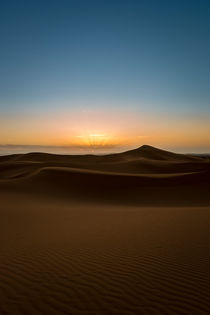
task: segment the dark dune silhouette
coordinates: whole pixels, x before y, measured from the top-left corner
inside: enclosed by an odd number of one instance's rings
[[[121,204],[152,205],[209,205],[209,195],[207,192],[209,188],[210,168],[210,160],[187,155],[177,154],[158,149],[145,145],[140,148],[122,153],[102,156],[86,155],[77,156],[48,154],[42,153],[33,153],[2,157],[2,161],[0,164],[0,175],[3,182],[0,182],[1,189],[24,192],[39,193],[50,197],[53,191],[53,197],[80,199],[80,195],[84,201],[117,203]]]
[[[0,280],[0,315],[10,314],[56,314],[105,314],[209,314],[210,272],[210,158],[176,154],[144,145],[137,149],[121,153],[101,156],[87,155],[60,155],[41,153],[18,154],[0,157]]]

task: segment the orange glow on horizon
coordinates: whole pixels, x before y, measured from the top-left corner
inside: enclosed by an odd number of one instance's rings
[[[135,112],[111,110],[103,111],[78,111],[71,112],[54,112],[42,114],[18,115],[4,117],[0,117],[1,132],[0,135],[0,144],[28,145],[61,146],[79,148],[83,148],[88,150],[95,149],[109,152],[123,149],[137,147],[146,144],[165,148],[186,147],[208,147],[210,143],[210,117],[189,117],[186,115],[179,116],[159,114],[150,114]]]

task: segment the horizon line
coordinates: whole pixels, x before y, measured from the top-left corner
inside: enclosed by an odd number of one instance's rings
[[[94,150],[98,151],[102,151],[100,155],[105,155],[121,153],[137,149],[144,147],[149,147],[170,152],[181,154],[204,155],[210,155],[210,150],[209,152],[205,151],[199,152],[188,151],[180,153],[175,150],[171,149],[167,149],[157,146],[147,144],[143,144],[139,146],[133,146],[111,145],[104,146],[96,145],[89,146],[79,145],[53,145],[25,144],[0,144],[0,150],[1,148],[17,150],[26,149],[38,148],[43,149],[41,148],[58,149],[80,150],[84,150],[89,151],[91,152],[83,153],[71,153],[73,154],[65,153],[52,152],[42,151],[34,151],[20,152],[8,153],[4,153],[0,151],[0,156],[7,155],[19,154],[38,153],[54,154],[65,155],[95,155]],[[121,150],[117,152],[115,151],[105,153],[106,149],[110,150],[114,148],[119,149],[121,148]]]

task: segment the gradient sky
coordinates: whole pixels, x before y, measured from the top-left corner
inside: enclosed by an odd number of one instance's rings
[[[210,0],[151,1],[119,0],[57,0],[5,1],[0,1],[0,154],[16,151],[30,151],[34,149],[48,151],[56,150],[53,146],[60,146],[64,152],[68,146],[70,152],[103,152],[118,151],[132,147],[148,144],[180,152],[210,152]]]

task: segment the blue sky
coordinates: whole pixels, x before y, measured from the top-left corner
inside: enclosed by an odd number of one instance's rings
[[[210,2],[205,0],[197,1],[134,1],[101,0],[95,1],[48,0],[36,1],[1,1],[0,8],[0,36],[1,40],[0,59],[0,115],[10,115],[18,113],[17,119],[22,114],[37,112],[75,110],[75,108],[105,110],[115,108],[119,110],[128,109],[133,112],[142,111],[153,115],[164,112],[173,115],[210,115]],[[11,122],[8,118],[8,127]]]

